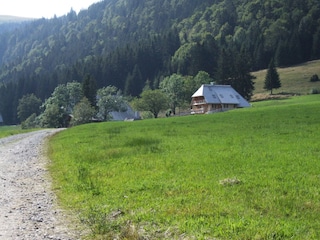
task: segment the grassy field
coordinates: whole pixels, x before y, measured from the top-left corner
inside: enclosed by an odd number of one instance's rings
[[[282,83],[282,87],[273,91],[275,93],[282,93],[280,92],[299,94],[305,94],[309,93],[311,89],[315,88],[320,89],[320,82],[310,82],[311,75],[317,74],[320,78],[320,60],[308,62],[302,64],[286,68],[277,68],[279,74],[281,83]],[[257,77],[254,81],[255,81],[255,89],[254,94],[268,94],[271,92],[264,89],[264,82],[267,70],[260,70],[262,71],[253,72],[252,74]]]
[[[25,130],[21,129],[21,126],[20,125],[17,125],[13,126],[0,126],[0,138],[1,138],[13,135],[15,134],[24,133],[28,131],[32,131],[30,130]]]
[[[50,145],[50,154],[52,161],[50,168],[54,181],[54,187],[63,206],[79,214],[80,220],[91,229],[92,233],[88,239],[178,239],[320,239],[320,166],[319,127],[320,95],[308,95],[289,99],[268,101],[254,103],[252,108],[210,115],[192,116],[146,120],[133,122],[112,122],[79,126],[61,132],[52,139]]]

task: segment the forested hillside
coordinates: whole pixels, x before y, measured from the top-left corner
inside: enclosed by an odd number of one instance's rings
[[[273,57],[278,66],[285,66],[320,58],[320,2],[316,0],[268,0],[264,1],[256,0],[204,0],[200,1],[188,0],[106,0],[90,5],[89,10],[82,10],[78,14],[72,10],[66,16],[49,19],[39,19],[11,30],[0,32],[0,107],[0,112],[6,112],[5,116],[7,124],[16,122],[15,111],[18,101],[24,94],[33,93],[42,99],[47,98],[58,84],[73,81],[81,82],[86,74],[90,74],[97,82],[97,87],[113,85],[120,89],[127,95],[135,96],[139,95],[147,79],[155,89],[164,77],[176,73],[195,76],[200,70],[208,72],[215,80],[227,74],[232,75],[231,69],[238,65],[246,64],[245,68],[252,70],[266,68]],[[14,109],[8,114],[8,109]],[[229,74],[224,70],[229,69]]]

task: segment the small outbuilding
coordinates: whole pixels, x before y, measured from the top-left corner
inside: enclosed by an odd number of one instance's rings
[[[220,112],[227,111],[232,109],[249,107],[251,106],[247,100],[245,99],[236,91],[229,85],[204,84],[192,95],[191,108],[191,114],[200,114]]]

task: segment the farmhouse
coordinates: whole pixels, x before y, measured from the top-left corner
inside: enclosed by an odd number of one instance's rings
[[[199,114],[220,112],[238,108],[250,107],[250,104],[236,91],[229,85],[220,85],[208,84],[204,84],[192,95],[191,108],[191,114]]]

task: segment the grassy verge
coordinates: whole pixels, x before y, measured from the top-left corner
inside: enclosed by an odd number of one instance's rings
[[[28,129],[30,130],[25,130],[21,129],[21,126],[20,125],[17,125],[13,126],[0,126],[0,138],[1,138],[13,135],[27,132],[32,131],[32,130]]]
[[[320,189],[320,166],[319,127],[320,95],[312,95],[288,99],[254,103],[252,108],[210,115],[192,116],[131,122],[114,122],[79,126],[60,133],[51,140],[50,154],[53,161],[50,169],[54,179],[54,185],[61,202],[65,207],[79,212],[81,220],[92,230],[91,239],[111,239],[117,237],[124,239],[176,239],[180,238],[187,239],[319,239],[320,219],[319,221],[320,207],[319,195]]]

